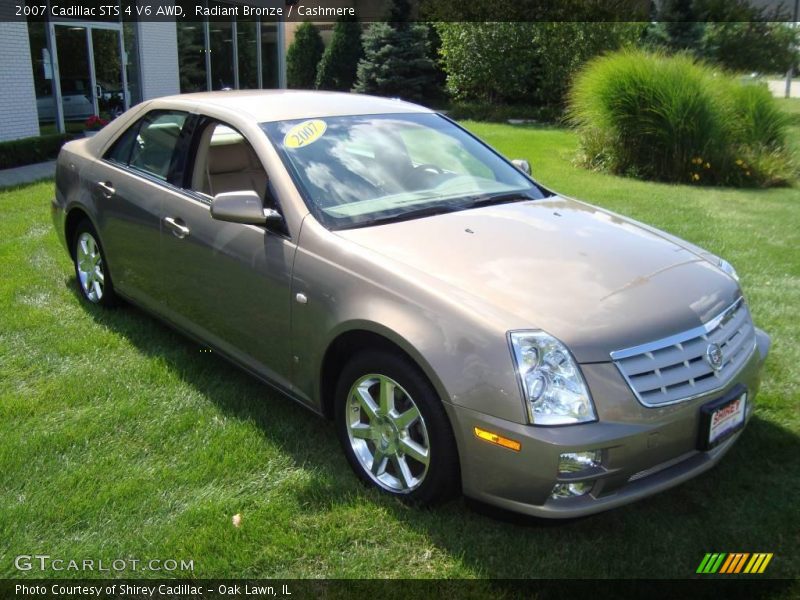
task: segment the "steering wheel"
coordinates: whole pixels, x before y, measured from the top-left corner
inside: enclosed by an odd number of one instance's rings
[[[431,172],[435,174],[443,174],[444,171],[436,165],[429,163],[424,163],[414,167],[414,170],[417,171]]]

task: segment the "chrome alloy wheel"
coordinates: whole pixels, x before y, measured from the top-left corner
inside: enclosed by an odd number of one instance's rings
[[[93,236],[87,232],[82,232],[78,238],[76,249],[76,258],[77,272],[82,290],[87,299],[94,303],[98,303],[103,297],[105,278],[102,259],[99,247]]]
[[[430,447],[428,434],[424,419],[410,395],[394,380],[384,375],[370,374],[362,377],[351,387],[348,397],[346,421],[349,439],[354,453],[364,471],[381,487],[394,493],[410,493],[421,485],[427,473],[430,461]]]

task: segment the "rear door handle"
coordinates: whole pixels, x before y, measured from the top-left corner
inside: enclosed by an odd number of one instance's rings
[[[115,189],[110,182],[98,182],[97,185],[101,190],[103,194],[106,198],[111,198],[115,193]]]
[[[183,224],[183,222],[178,219],[171,217],[165,217],[163,220],[166,225],[170,228],[175,236],[182,239],[189,235],[190,229]]]

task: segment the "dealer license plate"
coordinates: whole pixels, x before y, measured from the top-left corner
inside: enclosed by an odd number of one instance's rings
[[[726,439],[744,426],[746,413],[747,392],[745,392],[726,400],[716,401],[703,407],[706,434],[703,445],[708,449],[712,448]]]

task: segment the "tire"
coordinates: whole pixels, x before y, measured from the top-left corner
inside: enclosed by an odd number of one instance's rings
[[[336,388],[335,420],[338,437],[350,465],[361,480],[409,503],[424,506],[438,503],[453,497],[460,489],[459,461],[451,425],[439,397],[425,376],[409,360],[384,351],[358,353],[343,369]],[[391,399],[391,403],[382,400],[381,396]]]
[[[85,219],[77,225],[72,242],[72,249],[74,268],[79,290],[82,297],[87,303],[108,307],[116,305],[118,301],[110,275],[106,266],[107,262],[97,234],[89,221]]]

